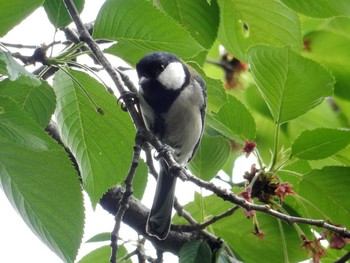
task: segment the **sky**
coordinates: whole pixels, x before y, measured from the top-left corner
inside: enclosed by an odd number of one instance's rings
[[[36,237],[26,225],[18,214],[12,207],[2,190],[0,190],[0,262],[6,263],[11,262],[61,263],[62,261]],[[53,41],[55,31],[49,22],[43,9],[41,7],[0,40],[8,43],[33,45],[48,44]],[[93,211],[87,196],[85,196],[86,217],[84,241],[101,232],[109,232],[113,229],[114,223],[114,218],[99,206]],[[81,16],[84,22],[90,22],[94,20],[103,1],[90,0],[86,0],[84,11]],[[184,183],[178,180],[177,191],[179,193],[181,188],[181,195],[177,194],[180,203],[185,204],[193,198],[194,185],[189,183]],[[146,188],[146,194],[142,202],[150,208],[152,202],[155,185],[153,178]],[[245,170],[250,170],[250,166],[253,160],[242,158],[233,174],[242,175]],[[83,244],[77,259],[102,244]],[[137,239],[137,235],[132,233],[130,229],[124,225],[121,230],[121,235],[125,234],[129,237]],[[176,258],[168,253],[165,257],[165,262],[177,262]],[[189,193],[187,196],[182,193]]]

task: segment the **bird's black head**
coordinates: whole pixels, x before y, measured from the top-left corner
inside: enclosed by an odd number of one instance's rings
[[[154,52],[145,56],[137,63],[136,68],[139,78],[144,77],[152,79],[156,79],[160,74],[167,66],[169,64],[172,62],[178,62],[180,61],[178,57],[171,53],[161,52]]]
[[[173,54],[164,52],[154,52],[145,56],[137,63],[136,68],[139,80],[140,89],[139,91],[140,97],[144,99],[155,111],[159,113],[166,112],[180,93],[183,88],[189,83],[190,77],[189,71],[186,65],[180,61],[178,57]]]

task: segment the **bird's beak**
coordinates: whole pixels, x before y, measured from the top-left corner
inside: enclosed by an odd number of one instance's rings
[[[139,78],[139,85],[142,85],[150,81],[150,79],[146,77],[142,76]]]

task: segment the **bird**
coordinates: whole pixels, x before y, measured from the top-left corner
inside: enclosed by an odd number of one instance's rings
[[[153,133],[165,145],[171,148],[175,159],[180,166],[185,167],[187,163],[191,161],[198,147],[204,130],[207,99],[205,82],[198,72],[180,60],[179,57],[172,53],[157,51],[148,54],[141,58],[136,65],[136,69],[139,81],[139,87],[138,96],[141,113],[147,129]],[[171,215],[175,197],[176,178],[170,174],[168,165],[163,158],[159,158],[160,168],[153,203],[147,220],[146,229],[147,234],[163,241],[169,234],[171,223]]]

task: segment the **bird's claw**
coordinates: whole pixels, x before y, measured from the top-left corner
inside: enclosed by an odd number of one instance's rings
[[[129,91],[124,91],[120,96],[117,101],[118,104],[121,103],[121,109],[126,112],[127,112],[127,107],[126,109],[125,103],[126,101],[130,101],[135,104],[138,104],[139,99],[138,98],[137,94],[134,93]]]
[[[158,149],[156,154],[154,156],[155,159],[158,160],[167,152],[169,151],[170,152],[173,154],[175,153],[175,150],[170,146],[166,144],[164,144],[159,148],[161,149]]]

